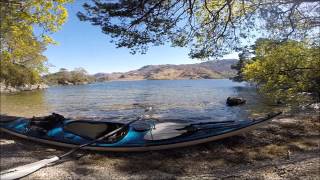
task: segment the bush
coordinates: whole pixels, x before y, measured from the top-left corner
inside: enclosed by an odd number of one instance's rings
[[[320,49],[316,46],[312,46],[299,42],[293,41],[281,42],[277,42],[269,40],[265,40],[255,44],[255,57],[245,66],[243,70],[246,80],[256,83],[261,91],[265,93],[269,96],[279,100],[295,101],[303,100],[306,94],[311,94],[315,101],[319,101],[320,95]]]
[[[41,82],[41,78],[39,74],[34,70],[29,69],[21,65],[11,63],[11,62],[5,60],[1,60],[3,61],[0,61],[0,68],[1,66],[0,73],[0,81],[5,83],[8,86],[18,86],[26,84],[35,84]]]
[[[95,78],[92,76],[88,75],[88,73],[82,68],[76,68],[76,69],[72,71],[68,71],[68,70],[63,68],[58,72],[47,75],[44,78],[48,84],[63,84],[61,85],[70,84],[78,84],[91,82],[95,81]]]

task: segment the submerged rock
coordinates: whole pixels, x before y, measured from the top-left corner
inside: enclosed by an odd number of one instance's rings
[[[246,102],[246,100],[242,98],[238,97],[228,97],[226,103],[228,106],[235,106],[243,104],[247,103]]]

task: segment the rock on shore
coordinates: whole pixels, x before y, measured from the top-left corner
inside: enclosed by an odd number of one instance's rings
[[[27,84],[19,86],[14,86],[16,87],[10,86],[8,86],[3,83],[0,83],[0,92],[3,93],[11,93],[23,91],[29,91],[41,89],[45,89],[48,88],[48,85],[44,84],[45,83],[35,84]]]
[[[74,82],[64,81],[62,82],[58,82],[58,85],[64,85],[62,86],[69,85],[85,85],[90,83],[86,81],[80,82]]]
[[[247,103],[246,102],[246,100],[240,97],[228,97],[226,101],[226,104],[229,106],[235,106],[239,105]]]

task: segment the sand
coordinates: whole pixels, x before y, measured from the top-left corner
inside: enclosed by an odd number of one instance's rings
[[[98,179],[216,179],[320,179],[320,116],[312,117],[284,116],[271,121],[268,125],[241,135],[217,141],[196,146],[170,150],[136,153],[117,153],[81,151],[66,161],[53,166],[44,168],[22,179],[48,179],[52,180],[63,179],[93,180]],[[20,139],[7,134],[1,133],[0,137],[1,157],[1,162],[0,166],[2,170],[47,158],[53,155],[59,155],[67,151],[66,149],[36,143]]]

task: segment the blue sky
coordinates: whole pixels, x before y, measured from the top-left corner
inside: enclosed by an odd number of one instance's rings
[[[102,33],[99,27],[93,26],[87,22],[80,22],[76,16],[76,13],[82,9],[82,4],[84,1],[80,0],[66,6],[70,15],[67,21],[63,26],[61,30],[53,34],[52,36],[58,43],[58,45],[48,47],[44,54],[48,57],[48,62],[51,66],[49,70],[52,72],[58,71],[62,67],[71,70],[77,67],[83,67],[91,74],[101,72],[124,72],[130,70],[137,69],[145,65],[168,64],[188,64],[201,62],[199,60],[194,60],[189,58],[188,55],[189,50],[186,48],[173,48],[168,45],[156,47],[150,47],[147,53],[143,55],[139,54],[134,55],[130,54],[128,49],[120,48],[115,48],[114,44],[110,43],[110,37]],[[233,53],[223,58],[237,58],[237,54]]]

